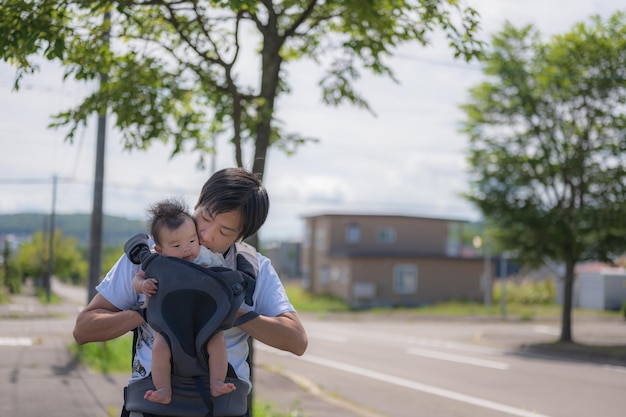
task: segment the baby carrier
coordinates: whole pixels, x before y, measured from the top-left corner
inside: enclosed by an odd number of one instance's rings
[[[148,245],[148,235],[138,234],[125,243],[125,253],[133,263],[140,264],[147,277],[158,279],[158,292],[150,298],[145,313],[146,320],[152,328],[162,334],[170,346],[172,362],[172,401],[168,404],[154,403],[143,398],[146,391],[155,389],[150,375],[140,380],[130,382],[125,391],[125,409],[130,412],[134,411],[158,415],[187,417],[240,416],[246,414],[248,385],[238,379],[229,363],[226,381],[235,384],[236,390],[217,397],[211,397],[209,390],[209,371],[206,344],[215,332],[235,326],[235,315],[243,301],[252,306],[252,295],[258,270],[258,262],[254,248],[245,244],[237,244],[236,262],[237,270],[219,267],[205,268],[181,259],[163,256],[151,252]]]

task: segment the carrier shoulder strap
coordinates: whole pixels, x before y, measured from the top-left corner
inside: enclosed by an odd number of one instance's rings
[[[253,305],[253,295],[256,284],[256,278],[258,275],[260,268],[256,249],[252,246],[244,242],[235,242],[230,248],[225,257],[225,266],[232,269],[239,271],[246,282],[245,287],[245,295],[244,299],[245,303],[251,306]]]

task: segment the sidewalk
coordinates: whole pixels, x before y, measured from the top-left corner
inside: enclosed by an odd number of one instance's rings
[[[56,283],[51,291],[63,299],[61,304],[42,305],[34,295],[13,295],[9,304],[0,304],[0,411],[0,416],[93,417],[108,417],[119,416],[123,399],[121,395],[129,375],[120,374],[106,375],[87,370],[75,362],[66,346],[73,342],[71,334],[77,314],[86,299],[85,292],[73,287],[65,288]],[[369,417],[367,413],[355,409],[350,405],[326,396],[303,377],[272,372],[257,365],[254,370],[255,398],[271,405],[273,410],[290,415],[306,417]]]

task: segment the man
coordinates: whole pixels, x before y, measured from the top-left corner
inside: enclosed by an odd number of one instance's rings
[[[261,182],[254,174],[239,168],[227,168],[212,175],[202,188],[194,211],[200,243],[210,250],[224,255],[228,267],[235,269],[235,243],[255,234],[266,220],[269,209],[269,198]],[[269,259],[257,253],[259,265],[252,307],[243,304],[236,315],[248,321],[224,332],[229,360],[239,378],[247,382],[251,390],[250,371],[247,361],[248,351],[248,335],[267,345],[299,355],[304,353],[308,344],[306,332],[298,316],[287,297],[283,286]],[[77,344],[114,339],[138,327],[138,335],[131,379],[139,379],[151,374],[152,330],[145,322],[143,316],[132,308],[144,302],[143,295],[138,297],[132,286],[132,279],[140,267],[132,263],[126,256],[122,256],[97,287],[98,293],[78,316],[73,333]]]

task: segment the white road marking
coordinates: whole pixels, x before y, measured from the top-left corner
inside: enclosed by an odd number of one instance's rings
[[[332,333],[322,332],[307,332],[308,337],[311,339],[319,339],[333,342],[342,343],[346,343],[348,340],[346,336],[333,334]]]
[[[407,349],[407,353],[413,355],[443,360],[465,364],[479,366],[501,370],[506,370],[510,368],[509,364],[501,362],[494,361],[475,358],[459,355],[424,349],[415,348],[414,346]]]
[[[503,404],[464,394],[424,384],[403,378],[401,378],[360,367],[311,355],[306,354],[300,357],[292,357],[297,360],[302,360],[322,366],[388,383],[410,389],[476,406],[501,412],[511,415],[522,417],[549,417],[549,416],[517,408]],[[258,343],[258,347],[270,353],[278,353],[278,350]]]
[[[551,335],[556,336],[560,335],[560,331],[557,327],[542,325],[536,325],[538,326],[534,326],[534,332],[538,333]]]
[[[33,345],[33,341],[31,338],[25,337],[0,337],[0,346],[29,346]]]
[[[609,371],[617,372],[626,373],[626,366],[612,365],[606,365],[602,366],[602,369]]]
[[[353,337],[361,337],[373,340],[378,340],[386,342],[392,341],[396,344],[403,344],[425,346],[468,352],[491,355],[501,355],[502,351],[492,348],[451,341],[436,339],[432,338],[418,337],[406,335],[399,335],[391,333],[362,331],[356,331],[352,329],[343,329],[341,333],[336,336],[344,338]],[[323,332],[329,336],[334,333],[328,332]]]
[[[465,352],[469,352],[481,354],[496,355],[501,355],[501,351],[491,348],[480,346],[471,345],[466,343],[462,343],[435,339],[421,338],[411,338],[407,343],[416,344],[421,346],[425,346],[443,348]]]

